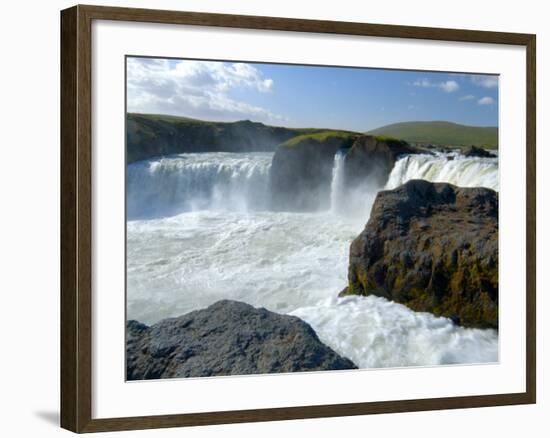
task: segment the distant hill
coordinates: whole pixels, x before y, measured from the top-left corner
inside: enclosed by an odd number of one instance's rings
[[[310,134],[333,132],[333,130],[310,128],[290,128],[271,126],[247,120],[232,122],[214,122],[166,115],[127,113],[127,159],[128,163],[158,156],[190,152],[215,152],[219,151],[234,152],[249,152],[274,151],[278,145],[298,136]]]
[[[291,148],[306,141],[322,144],[332,139],[340,139],[346,144],[350,143],[360,134],[355,132],[321,128],[291,128],[272,126],[246,120],[231,122],[216,122],[169,115],[127,113],[127,137],[126,150],[128,163],[165,155],[194,152],[250,152],[275,151],[278,145]],[[459,147],[474,145],[489,148],[498,148],[498,131],[496,127],[474,127],[440,121],[442,122],[410,122],[391,124],[366,133],[380,137],[400,139],[413,143],[426,143]]]
[[[489,148],[498,148],[498,127],[481,127],[462,125],[454,123],[442,121],[436,121],[426,122],[416,121],[391,124],[367,132],[367,134],[389,136],[401,139],[411,143],[429,143],[439,145],[457,146],[457,147],[474,145]]]

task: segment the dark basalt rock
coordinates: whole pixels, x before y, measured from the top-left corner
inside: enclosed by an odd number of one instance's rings
[[[333,136],[320,141],[313,138],[306,138],[292,146],[281,145],[277,148],[273,158],[270,173],[270,188],[272,204],[272,209],[283,211],[315,211],[330,208],[330,188],[334,163],[334,157],[339,149],[351,146],[351,139]]]
[[[410,145],[405,141],[384,137],[365,135],[358,138],[354,143],[346,155],[344,161],[344,183],[346,188],[352,189],[362,185],[366,182],[371,184],[374,187],[383,187],[386,183],[395,163],[400,156],[409,154],[420,153],[421,150]]]
[[[330,191],[335,154],[339,151],[346,151],[344,161],[344,189],[354,189],[370,182],[372,187],[379,188],[384,186],[396,161],[400,156],[415,153],[430,153],[414,147],[403,141],[391,138],[366,135],[354,136],[350,135],[345,137],[337,136],[329,136],[322,140],[307,137],[292,146],[280,145],[277,149],[273,159],[270,176],[272,206],[273,210],[312,211],[330,208]]]
[[[311,327],[297,317],[278,314],[240,302],[224,300],[203,309],[175,318],[168,318],[149,327],[136,321],[127,321],[127,380],[255,374],[308,371],[356,369],[355,365],[349,360],[340,356],[321,342]]]
[[[421,180],[413,180],[393,190],[383,191],[378,194],[367,225],[351,245],[347,289],[340,294],[376,295],[404,304],[416,311],[427,311],[439,316],[449,317],[459,324],[467,327],[498,328],[498,193],[488,188],[461,188],[445,183],[432,183]]]
[[[494,158],[497,156],[496,155],[482,148],[472,145],[462,151],[462,154],[466,157],[473,157],[490,158]]]

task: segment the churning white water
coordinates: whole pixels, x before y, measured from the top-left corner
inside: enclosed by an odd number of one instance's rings
[[[498,360],[498,335],[496,331],[467,329],[455,326],[450,320],[412,311],[406,307],[377,297],[336,297],[346,284],[349,246],[369,217],[358,218],[340,214],[337,208],[317,213],[273,212],[268,209],[268,185],[271,154],[202,153],[182,155],[128,165],[127,280],[127,317],[150,324],[170,316],[177,316],[209,305],[220,299],[236,299],[280,313],[296,315],[309,323],[325,343],[361,367],[379,367],[492,362]],[[331,195],[333,202],[338,199],[337,180],[341,163],[336,156]],[[404,168],[403,178],[417,178],[422,176],[411,171]],[[364,195],[366,204],[377,194],[376,189]],[[494,173],[498,172],[495,159]]]
[[[345,153],[342,151],[338,151],[335,156],[334,160],[334,164],[332,173],[331,190],[330,198],[331,200],[331,211],[335,213],[339,212],[344,205],[342,194],[344,190],[344,163]]]

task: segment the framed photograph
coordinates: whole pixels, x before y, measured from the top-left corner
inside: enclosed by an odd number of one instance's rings
[[[61,426],[76,433],[535,403],[535,207],[535,35],[481,31],[88,6],[76,6],[61,12]]]

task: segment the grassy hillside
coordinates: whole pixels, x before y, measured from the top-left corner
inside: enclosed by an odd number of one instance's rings
[[[428,143],[440,145],[457,146],[467,146],[474,145],[489,148],[498,148],[498,127],[479,127],[462,125],[449,122],[439,121],[431,122],[411,122],[397,123],[381,127],[367,132],[367,134],[389,136],[401,139],[414,143]]]
[[[271,126],[247,120],[232,122],[215,122],[165,115],[128,113],[127,118],[127,159],[128,163],[158,156],[190,152],[215,152],[220,151],[233,152],[274,151],[278,145],[289,148],[306,143],[323,144],[338,142],[348,148],[359,133],[341,130],[310,128],[291,128]],[[474,145],[489,148],[498,148],[498,131],[496,127],[475,127],[460,125],[448,122],[408,122],[389,125],[366,133],[386,140],[399,139],[414,143],[429,143],[441,145],[460,146]]]
[[[307,133],[295,136],[291,138],[282,144],[283,147],[293,147],[304,142],[308,140],[313,140],[320,143],[324,142],[330,139],[338,139],[344,141],[345,144],[350,143],[349,146],[350,146],[354,139],[361,134],[354,132],[347,131],[329,130],[322,130],[320,131],[311,133]]]
[[[183,117],[163,115],[128,113],[127,118],[127,162],[133,162],[158,156],[189,152],[209,152],[224,151],[231,152],[274,151],[278,145],[298,136],[305,135],[313,135],[317,133],[338,132],[324,129],[306,128],[300,129],[270,126],[247,120],[227,123],[205,121]]]

